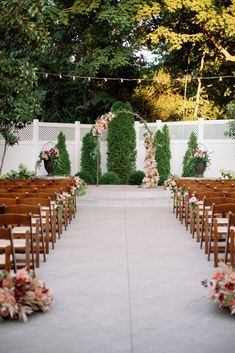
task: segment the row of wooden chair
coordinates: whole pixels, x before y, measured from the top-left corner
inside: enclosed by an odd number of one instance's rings
[[[62,231],[67,229],[68,225],[72,220],[76,213],[76,197],[69,197],[68,192],[70,185],[67,180],[61,179],[61,182],[57,182],[52,184],[45,179],[41,183],[43,187],[37,189],[41,191],[32,191],[31,185],[25,184],[27,188],[16,188],[17,182],[10,182],[12,189],[7,193],[0,193],[0,269],[4,268],[8,271],[10,267],[15,271],[17,267],[25,267],[29,270],[35,271],[35,267],[39,267],[41,255],[45,262],[50,249],[50,243],[52,250],[55,246],[56,240],[61,237]],[[65,201],[59,214],[56,209],[56,196],[64,194]],[[9,183],[2,183],[5,187],[9,187]],[[17,192],[20,190],[24,192]]]
[[[193,238],[196,236],[196,241],[200,243],[200,248],[204,247],[209,261],[212,253],[214,258],[214,266],[217,267],[220,260],[226,263],[230,262],[234,266],[234,257],[235,251],[234,246],[235,218],[235,196],[234,181],[226,181],[222,183],[220,180],[208,180],[200,182],[187,179],[181,179],[177,181],[177,191],[176,189],[173,205],[173,211],[182,224],[184,223],[187,230],[189,230]],[[195,208],[190,207],[189,201],[192,196],[196,196],[198,203]],[[223,258],[219,258],[219,254],[223,254]]]

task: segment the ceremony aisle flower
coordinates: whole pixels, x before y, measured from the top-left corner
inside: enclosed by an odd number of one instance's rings
[[[49,310],[51,306],[53,298],[52,292],[46,287],[39,277],[35,276],[36,277],[31,276],[25,269],[17,271],[16,275],[5,271],[0,271],[0,319],[15,319],[20,320],[27,321],[27,316],[35,312],[40,311],[45,312]]]

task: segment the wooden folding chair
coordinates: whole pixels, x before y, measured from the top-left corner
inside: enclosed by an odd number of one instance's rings
[[[230,263],[233,267],[235,264],[235,222],[235,213],[229,212],[228,219],[228,226],[226,238],[225,255],[224,261],[225,261],[226,265],[230,259]],[[230,258],[228,258],[228,255],[230,255]]]
[[[15,252],[14,242],[13,240],[12,229],[10,225],[8,228],[0,228],[0,245],[1,251],[3,251],[4,253],[4,249],[5,247],[5,255],[6,259],[5,261],[6,265],[6,270],[10,271],[10,270],[11,268],[16,272],[17,270]],[[2,260],[3,260],[0,255],[0,268],[2,268]],[[10,266],[10,269],[7,269],[7,268],[9,268]]]
[[[12,232],[14,241],[15,253],[20,254],[25,254],[25,259],[17,259],[17,263],[24,263],[28,270],[32,267],[33,271],[35,271],[35,262],[34,251],[35,253],[34,244],[35,240],[36,246],[40,243],[38,238],[34,239],[34,232],[32,222],[32,215],[7,214],[0,214],[0,227],[7,227],[12,226]],[[36,258],[38,261],[38,254],[36,251]]]
[[[42,218],[46,218],[49,217],[49,232],[47,232],[46,239],[46,252],[48,255],[49,251],[49,242],[51,242],[52,246],[53,250],[54,249],[54,245],[56,241],[56,217],[54,207],[51,203],[51,201],[50,197],[45,196],[47,197],[39,197],[19,198],[17,200],[17,204],[29,205],[33,205],[37,206],[40,205],[41,207],[42,214]]]
[[[212,205],[212,212],[210,222],[210,228],[208,246],[208,261],[210,261],[210,254],[213,253],[214,255],[214,266],[217,267],[218,265],[218,253],[225,253],[226,243],[226,237],[228,226],[228,218],[229,212],[235,213],[235,204],[227,203],[229,204]],[[220,247],[219,245],[220,242]]]
[[[44,238],[50,238],[49,237],[49,217],[44,218],[43,222],[41,206],[39,205],[33,205],[17,204],[19,205],[14,205],[6,206],[5,209],[4,214],[32,214],[32,225],[37,228],[37,220],[39,221],[40,231],[40,251],[43,255],[44,262],[46,262],[46,257],[45,242]],[[45,237],[44,237],[44,233],[45,233]]]

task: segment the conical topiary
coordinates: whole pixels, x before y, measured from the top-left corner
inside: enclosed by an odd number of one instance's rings
[[[58,136],[57,138],[57,142],[56,147],[59,150],[60,154],[59,159],[58,157],[54,166],[54,175],[69,176],[71,173],[71,164],[69,154],[67,150],[66,143],[66,138],[63,132],[61,131]]]
[[[98,156],[98,164],[99,180],[101,176],[101,157],[99,144],[97,147],[97,139],[93,134],[91,129],[83,138],[82,142],[81,159],[81,172],[85,172],[90,174],[92,180],[96,181],[97,173],[97,154]]]
[[[132,108],[130,104],[118,101],[119,102],[114,103],[111,110],[116,115],[114,119],[110,122],[108,132],[107,143],[108,141],[108,149],[107,168],[109,172],[115,172],[119,177],[122,184],[128,184],[130,176],[135,170],[136,154],[136,134],[134,124],[134,115],[127,112],[132,112]]]
[[[163,185],[165,180],[169,179],[170,173],[170,160],[171,156],[170,147],[170,140],[169,129],[166,123],[163,127],[162,131],[158,130],[155,135],[155,143],[156,149],[155,156],[158,168],[159,176],[159,185]]]
[[[185,177],[191,177],[195,176],[195,170],[190,157],[192,154],[192,152],[198,148],[197,137],[195,133],[193,132],[192,132],[189,139],[188,144],[188,148],[185,153],[183,160],[183,171],[182,176]]]

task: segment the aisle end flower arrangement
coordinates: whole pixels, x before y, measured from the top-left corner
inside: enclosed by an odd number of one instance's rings
[[[163,189],[165,190],[169,190],[171,193],[173,197],[176,192],[177,188],[177,183],[176,179],[177,180],[176,176],[172,176],[172,177],[168,179],[164,182]]]
[[[36,277],[31,276],[28,272],[23,269],[18,271],[15,275],[5,271],[0,271],[0,319],[14,319],[18,320],[27,321],[27,316],[39,311],[44,312],[50,310],[53,298],[52,292],[46,287],[39,277],[35,276]]]
[[[70,180],[71,184],[70,189],[70,193],[72,196],[77,195],[75,196],[80,196],[84,194],[85,194],[87,186],[87,185],[84,180],[80,178],[77,176],[71,176],[67,178]]]
[[[209,284],[207,280],[202,280],[202,285],[205,287],[209,287],[209,298],[221,308],[226,309],[230,311],[231,315],[235,315],[235,270],[230,266],[224,265],[226,264],[221,263],[222,269],[214,274]]]

